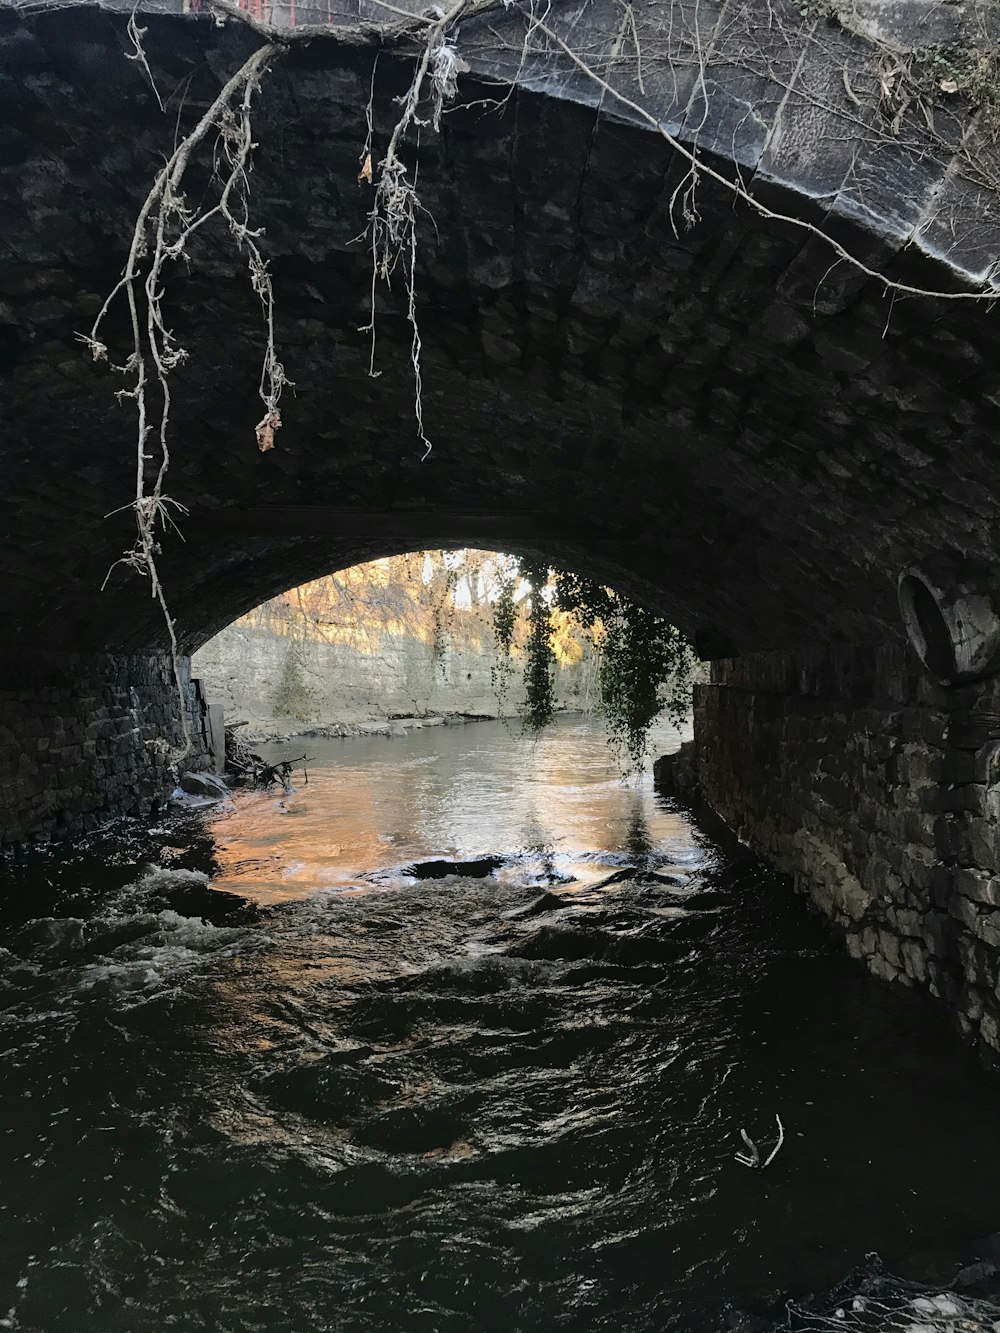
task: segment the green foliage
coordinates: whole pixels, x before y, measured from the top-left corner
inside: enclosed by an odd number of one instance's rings
[[[564,571],[555,572],[553,594],[543,596],[552,572],[547,567],[522,564],[519,575],[529,584],[528,631],[524,677],[526,699],[522,712],[526,728],[536,733],[551,721],[554,709],[552,614],[554,609],[570,614],[581,628],[591,634],[600,653],[598,682],[601,711],[605,717],[610,743],[631,770],[640,771],[646,756],[648,733],[655,719],[664,714],[678,726],[689,714],[693,650],[669,622],[608,588]],[[494,605],[494,631],[499,653],[509,660],[517,616],[513,576]]]
[[[315,701],[315,692],[308,684],[304,673],[302,647],[295,642],[288,647],[273,698],[273,711],[276,716],[286,716],[301,722],[309,720]]]
[[[517,619],[517,612],[514,598],[516,579],[513,569],[505,569],[500,581],[497,597],[493,605],[493,630],[496,649],[496,660],[491,672],[493,688],[497,700],[499,716],[504,716],[513,666],[511,656]]]
[[[505,572],[500,581],[498,593],[493,609],[493,619],[494,637],[498,652],[506,656],[510,655],[512,648],[517,616],[514,598],[516,579],[512,572]]]
[[[550,723],[554,714],[555,698],[553,672],[555,660],[552,644],[551,604],[543,595],[549,579],[549,569],[545,566],[522,565],[522,575],[530,586],[529,630],[524,674],[525,702],[522,713],[523,721],[527,730],[537,733]]]
[[[556,577],[556,602],[560,609],[575,615],[583,627],[595,631],[600,654],[599,694],[611,744],[634,772],[641,769],[646,757],[649,730],[656,719],[664,714],[678,727],[689,714],[694,655],[688,643],[668,621],[618,593],[572,574],[559,573]]]
[[[457,580],[456,570],[448,560],[448,553],[443,553],[444,563],[444,576],[435,601],[431,607],[431,648],[433,661],[440,664],[444,672],[444,657],[447,646],[448,636],[454,616],[454,592]]]

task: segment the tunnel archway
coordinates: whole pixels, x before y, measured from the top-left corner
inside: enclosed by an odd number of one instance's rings
[[[1000,405],[996,322],[986,306],[965,301],[970,282],[989,282],[1000,250],[994,197],[918,129],[898,140],[886,130],[875,84],[865,85],[867,120],[846,94],[841,57],[858,63],[858,34],[781,27],[782,59],[748,87],[737,47],[757,12],[748,0],[736,24],[713,33],[705,116],[692,111],[692,86],[655,79],[657,120],[789,220],[767,218],[716,178],[699,182],[696,227],[674,231],[674,203],[691,161],[556,65],[512,66],[508,48],[477,32],[460,98],[438,136],[420,141],[420,175],[428,214],[417,272],[426,426],[435,448],[425,462],[413,428],[412,334],[403,303],[380,297],[377,380],[368,378],[370,268],[358,237],[370,206],[358,181],[373,53],[357,47],[298,43],[268,82],[255,119],[254,199],[277,291],[277,338],[295,388],[275,450],[257,452],[258,300],[231,246],[207,235],[170,286],[169,315],[190,356],[176,374],[170,493],[191,512],[164,540],[159,566],[184,649],[267,596],[341,565],[420,545],[493,544],[583,570],[652,605],[719,660],[700,700],[702,781],[717,810],[778,864],[797,875],[877,972],[935,988],[993,1045],[1000,1045],[996,998],[997,814],[990,774],[1000,711],[988,685],[940,690],[905,651],[896,598],[897,577],[938,551],[992,573],[1000,564]],[[1,441],[4,614],[0,622],[0,746],[12,777],[4,784],[5,841],[80,829],[115,810],[148,808],[162,793],[172,703],[163,618],[142,581],[106,572],[129,544],[135,437],[108,368],[87,360],[78,340],[116,281],[138,209],[177,122],[160,111],[140,66],[122,58],[126,19],[89,7],[0,16],[0,101],[8,194],[0,255],[0,349],[7,412]],[[157,82],[194,114],[257,40],[243,29],[151,14],[146,45]],[[942,300],[888,298],[882,282],[842,265],[806,221],[888,275],[945,293]],[[387,52],[380,60],[373,119],[383,133],[410,66]],[[893,6],[923,39],[971,18],[952,6]],[[621,22],[618,5],[588,6],[601,42]],[[517,86],[486,113],[506,73]]]
[[[515,731],[522,729],[529,644],[528,610],[535,590],[510,554],[467,548],[456,550],[421,550],[358,565],[292,589],[234,621],[192,655],[192,672],[209,704],[223,708],[227,724],[236,718],[255,735],[295,734],[345,736],[377,728],[392,735],[394,722],[419,727],[422,720],[517,719]],[[552,580],[544,597],[550,609],[543,662],[553,711],[594,712],[601,700],[598,641],[603,629],[560,608]],[[511,640],[507,649],[498,645],[498,608],[507,607]]]

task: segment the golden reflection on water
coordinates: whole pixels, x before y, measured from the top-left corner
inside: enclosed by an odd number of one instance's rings
[[[524,853],[536,857],[556,874],[580,853],[610,852],[636,858],[675,840],[688,843],[686,823],[653,795],[648,774],[639,782],[623,782],[594,722],[564,720],[537,741],[499,723],[419,730],[399,739],[308,740],[309,752],[317,757],[305,784],[297,771],[294,792],[238,792],[233,810],[216,818],[214,826],[220,872],[215,885],[266,902],[288,901],[326,890],[363,894],[374,887],[365,877],[416,861]],[[302,739],[267,749],[270,760],[301,751]],[[678,733],[667,731],[653,753],[677,747]]]

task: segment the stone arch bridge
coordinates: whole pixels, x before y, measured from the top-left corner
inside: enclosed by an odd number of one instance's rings
[[[255,101],[252,206],[274,277],[279,350],[291,380],[276,449],[257,451],[260,309],[229,237],[207,231],[168,277],[167,314],[189,357],[174,375],[169,491],[191,511],[163,541],[160,569],[185,653],[261,600],[305,580],[380,554],[470,543],[538,555],[606,580],[672,617],[714,665],[697,699],[698,758],[704,795],[744,837],[799,880],[879,975],[931,987],[990,1045],[1000,1046],[1000,797],[994,784],[1000,729],[994,587],[1000,549],[1000,327],[991,303],[965,298],[990,288],[1000,255],[991,100],[968,73],[995,40],[993,6],[917,0],[821,6],[740,0],[557,3],[543,15],[514,3],[465,16],[450,30],[462,78],[438,133],[427,123],[408,147],[422,203],[416,276],[428,458],[417,438],[403,275],[378,292],[377,380],[369,377],[371,260],[363,242],[372,188],[359,178],[371,99],[376,159],[398,117],[420,42],[388,34],[377,0],[324,0],[322,15],[298,6],[296,31]],[[108,366],[93,363],[79,339],[121,273],[136,215],[160,163],[263,36],[235,18],[220,24],[171,0],[145,6],[143,48],[164,112],[126,35],[127,12],[38,2],[0,5],[0,573],[0,843],[76,830],[159,798],[167,774],[155,741],[176,731],[163,621],[142,580],[107,570],[131,540],[135,421]],[[933,299],[892,288],[843,259],[831,240],[898,285],[944,293]],[[909,627],[933,674],[907,645],[896,592],[901,574]],[[309,18],[335,22],[348,34],[303,40]],[[190,199],[213,189],[205,160],[191,166]],[[108,342],[128,342],[120,306],[108,325]]]

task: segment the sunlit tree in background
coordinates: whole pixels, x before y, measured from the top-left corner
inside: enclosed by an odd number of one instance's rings
[[[688,716],[694,656],[687,642],[668,621],[608,588],[565,572],[496,552],[464,549],[416,552],[368,562],[290,590],[244,616],[238,624],[289,636],[290,647],[315,638],[377,656],[389,636],[425,642],[436,658],[449,646],[497,655],[492,677],[499,710],[503,714],[512,678],[520,671],[524,686],[520,714],[527,730],[537,733],[551,721],[555,710],[554,672],[557,666],[592,662],[581,706],[603,715],[611,743],[632,770],[643,766],[651,724],[662,715],[679,725]]]

